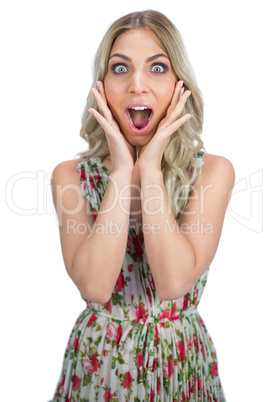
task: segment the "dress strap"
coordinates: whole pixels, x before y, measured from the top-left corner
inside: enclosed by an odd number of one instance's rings
[[[108,169],[103,165],[100,158],[84,158],[78,163],[77,167],[80,173],[80,177],[81,189],[83,195],[92,207],[94,218],[96,219],[101,203],[103,197],[107,186],[108,185],[109,173]]]
[[[202,171],[202,167],[204,163],[203,159],[205,155],[205,151],[203,150],[197,153],[197,157],[195,161],[195,165],[190,162],[188,166],[187,171],[191,179],[194,174],[194,178],[190,188],[189,196],[190,196],[194,189],[200,176]]]

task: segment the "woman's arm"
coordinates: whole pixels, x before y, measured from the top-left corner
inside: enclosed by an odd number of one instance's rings
[[[212,155],[205,155],[202,173],[186,210],[177,223],[172,212],[161,170],[151,169],[145,163],[140,171],[142,198],[142,217],[144,228],[144,240],[148,260],[158,295],[162,300],[170,300],[182,297],[189,290],[208,267],[213,259],[217,249],[222,229],[226,209],[234,182],[234,168],[227,159]]]
[[[110,174],[108,184],[95,223],[90,205],[84,198],[81,192],[79,172],[77,168],[78,160],[71,160],[57,165],[53,172],[51,184],[54,203],[59,222],[60,237],[63,257],[67,272],[85,298],[100,303],[106,303],[110,298],[121,268],[125,253],[128,233],[130,202],[130,187],[132,175],[132,170],[123,169]]]

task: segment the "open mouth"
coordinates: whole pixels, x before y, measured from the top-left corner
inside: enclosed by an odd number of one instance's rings
[[[142,132],[146,131],[149,126],[149,124],[153,115],[153,110],[145,106],[134,106],[126,109],[126,113],[127,119],[130,124],[131,128],[135,131]]]

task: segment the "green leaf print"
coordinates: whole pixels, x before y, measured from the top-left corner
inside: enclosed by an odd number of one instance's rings
[[[98,346],[102,339],[102,338],[101,334],[94,343],[97,347]]]
[[[117,359],[114,355],[112,358],[112,367],[111,365],[112,369],[114,369],[116,368],[116,363]]]
[[[89,374],[84,376],[83,382],[83,386],[85,386],[91,383],[92,381],[92,375],[91,373]]]

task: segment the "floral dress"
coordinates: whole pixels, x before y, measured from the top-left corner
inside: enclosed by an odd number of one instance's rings
[[[107,402],[140,401],[160,402],[169,401],[225,401],[224,395],[219,376],[216,352],[211,338],[197,308],[207,280],[208,270],[202,275],[191,289],[181,298],[170,301],[160,300],[157,294],[144,247],[130,225],[126,252],[121,270],[110,300],[106,303],[101,304],[85,300],[86,308],[79,316],[71,333],[65,352],[62,371],[54,396],[53,401],[84,402],[103,401]],[[100,158],[84,158],[77,166],[80,172],[81,190],[87,202],[89,202],[96,218],[108,181],[109,173]]]

